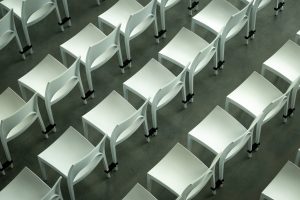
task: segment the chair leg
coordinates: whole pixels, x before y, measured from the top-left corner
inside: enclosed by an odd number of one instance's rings
[[[194,80],[194,76],[193,72],[189,71],[189,81],[188,79],[189,83],[189,93],[190,95],[194,95],[194,85],[193,84]],[[191,102],[195,101],[194,100],[193,96],[192,96],[189,101]]]
[[[157,19],[156,15],[155,14],[154,19],[154,33],[156,37],[157,35],[156,40],[157,45],[160,41],[159,38],[158,28]]]
[[[8,146],[7,141],[5,141],[1,139],[1,141],[6,157],[7,161],[11,163],[10,165],[12,169],[13,167],[13,165],[11,156]]]
[[[104,168],[107,173],[106,174],[109,179],[111,176],[109,170],[107,159],[105,149],[105,147],[103,153],[102,151],[103,157],[103,164]]]
[[[100,0],[95,0],[97,1],[97,5],[100,6],[101,5]]]
[[[66,53],[63,48],[60,48],[60,51],[62,59],[63,64],[66,66],[68,65],[66,55]]]
[[[0,160],[0,170],[2,175],[3,175],[7,174],[5,172],[5,170],[2,165],[2,164]]]
[[[182,101],[184,105],[185,110],[187,107],[187,102],[188,104],[187,100],[186,91],[185,82],[183,82],[182,91]]]
[[[66,17],[70,20],[68,20],[68,25],[69,27],[73,25],[71,23],[69,11],[68,4],[67,0],[62,0],[63,5]]]
[[[22,26],[24,33],[27,44],[28,47],[32,46],[31,43],[29,35],[28,28],[26,22],[23,22],[22,20]],[[32,48],[29,49],[31,55],[33,52]]]
[[[90,68],[89,68],[86,66],[85,65],[87,79],[89,90],[89,91],[93,92],[92,91],[94,91],[93,85],[92,81],[92,77]],[[92,93],[91,97],[94,98],[95,96],[94,92]]]
[[[99,29],[103,31],[103,26],[102,22],[100,18],[98,18],[98,25]]]
[[[191,31],[194,32],[195,32],[195,25],[196,25],[193,19],[191,21]]]
[[[110,145],[111,151],[113,163],[115,164],[115,166],[114,170],[117,171],[118,169],[118,164],[117,166],[118,161],[117,163],[116,147],[112,142],[111,140]]]
[[[85,94],[83,87],[82,81],[80,76],[78,77],[79,81],[78,79],[78,85],[82,99],[83,99],[83,103],[86,104],[87,104],[87,101],[85,97],[86,97]]]
[[[187,146],[188,150],[190,150],[191,152],[192,148],[192,139],[190,135],[188,133],[187,142]]]
[[[86,122],[84,118],[82,118],[82,122],[83,126],[84,137],[88,139],[89,136],[87,123]]]
[[[155,130],[154,135],[157,135],[157,110],[156,106],[151,105],[151,109],[152,121],[153,126],[152,129],[153,127],[156,131]]]
[[[27,100],[27,96],[25,90],[25,89],[20,82],[18,82],[21,94],[22,98],[26,101]]]
[[[248,142],[248,158],[252,158],[252,148],[253,140],[253,136],[251,135]]]
[[[68,186],[70,197],[71,200],[75,200],[75,196],[73,184],[74,183],[70,183],[69,180],[67,186],[68,184]]]
[[[219,164],[219,182],[221,183],[220,186],[221,187],[224,185],[220,182],[223,182],[224,178],[224,169],[225,159],[220,159]]]
[[[215,175],[215,171],[214,169],[212,173],[211,184],[212,194],[215,195],[216,195],[216,182]]]
[[[262,123],[257,123],[256,128],[256,133],[255,142],[256,148],[253,150],[258,151],[258,146],[260,143],[260,137],[261,131]]]
[[[166,30],[166,26],[165,13],[166,12],[163,6],[160,6],[160,10],[161,20],[162,31]],[[163,35],[163,38],[166,38],[166,31]]]
[[[57,17],[58,23],[60,24],[60,28],[63,33],[64,29],[62,22],[61,17],[57,4],[56,0],[55,3],[55,9]]]
[[[45,135],[45,138],[48,139],[48,133],[47,132],[43,121],[39,110],[37,112],[37,118],[41,127],[42,131]]]
[[[150,193],[151,192],[152,186],[152,182],[151,178],[147,173],[147,189]]]
[[[189,6],[187,7],[192,8],[192,0],[189,0]],[[191,8],[189,11],[189,15],[192,16],[193,12],[193,10]]]
[[[149,144],[150,141],[150,137],[149,133],[148,129],[149,131],[148,127],[147,114],[148,113],[145,113],[144,118],[144,128],[146,139]]]
[[[128,91],[126,87],[126,86],[123,85],[123,95],[126,100],[128,100]]]
[[[125,49],[128,62],[129,61],[131,61],[131,57],[130,46],[130,41],[129,37],[125,37],[124,41],[125,43]],[[130,67],[131,67],[131,62],[127,65]]]
[[[46,172],[45,165],[39,158],[38,160],[41,171],[43,180],[46,181],[47,181],[47,176]]]
[[[121,73],[124,74],[125,72],[123,63],[122,52],[120,46],[120,44],[117,45],[119,45],[118,48],[118,58],[119,64],[121,68]]]
[[[22,56],[22,59],[25,60],[26,58],[25,53],[23,53],[23,48],[20,41],[18,34],[16,31],[16,27],[15,29],[15,36],[17,44],[19,48],[19,50]]]
[[[230,103],[226,97],[225,105],[225,109],[228,113],[229,111],[229,107]]]
[[[52,125],[55,127],[53,127],[52,131],[55,132],[56,132],[56,127],[54,125],[55,125],[54,119],[51,107],[51,103],[49,102],[45,102],[45,105],[49,119],[50,125]]]

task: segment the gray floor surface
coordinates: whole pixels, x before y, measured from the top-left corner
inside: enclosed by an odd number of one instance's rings
[[[149,144],[145,141],[143,128],[139,128],[132,137],[117,147],[117,152],[119,160],[119,171],[113,172],[111,178],[107,179],[103,171],[103,166],[99,165],[89,176],[75,186],[75,194],[77,199],[96,199],[115,200],[122,199],[137,182],[146,187],[146,173],[178,142],[186,146],[187,133],[194,127],[217,105],[224,106],[226,95],[232,91],[254,71],[260,72],[262,63],[276,51],[289,39],[293,39],[296,32],[300,27],[299,21],[300,17],[300,0],[288,0],[284,10],[275,18],[273,9],[275,1],[259,12],[257,18],[257,33],[255,39],[246,47],[244,38],[245,30],[226,43],[225,68],[218,76],[214,76],[211,63],[200,73],[195,78],[195,92],[194,103],[189,104],[187,109],[183,108],[180,95],[158,112],[158,118],[159,134],[151,140]],[[121,74],[116,56],[92,74],[96,93],[96,97],[88,101],[87,106],[82,103],[79,92],[76,88],[65,98],[53,106],[53,110],[58,132],[49,134],[49,139],[45,140],[40,130],[39,124],[36,122],[21,136],[9,143],[14,163],[14,169],[6,169],[7,175],[0,177],[0,189],[6,186],[26,165],[41,177],[41,174],[36,156],[50,145],[70,126],[75,127],[78,131],[83,132],[81,120],[81,116],[90,110],[102,100],[114,89],[122,95],[122,83],[138,71],[150,58],[157,58],[158,53],[175,35],[183,26],[189,28],[191,19],[187,11],[187,1],[182,1],[167,12],[167,38],[162,40],[160,44],[156,44],[153,35],[153,27],[149,28],[141,35],[131,42],[133,63],[131,69],[126,70],[126,74]],[[297,149],[299,145],[300,129],[299,125],[300,113],[297,109],[293,118],[289,119],[288,124],[283,124],[281,113],[263,126],[260,149],[251,159],[247,158],[246,148],[225,165],[225,180],[224,187],[218,190],[216,196],[212,196],[208,185],[193,199],[240,200],[238,199],[251,200],[258,199],[262,191],[288,160],[293,160]],[[31,69],[49,53],[61,61],[59,46],[78,32],[89,23],[97,24],[97,16],[105,11],[114,4],[116,0],[101,1],[101,6],[97,6],[95,0],[87,1],[69,1],[69,6],[72,18],[72,26],[61,33],[54,13],[29,29],[35,54],[28,56],[24,62],[16,51],[16,44],[12,42],[0,52],[0,92],[10,87],[20,94],[17,80]],[[194,144],[192,152],[207,164],[211,162],[213,155],[202,147]],[[175,199],[174,195],[159,185],[154,183],[152,193],[159,199]],[[244,123],[248,125],[252,118],[233,108],[234,116]],[[90,128],[90,139],[95,145],[102,138],[100,134]],[[206,39],[212,41],[213,35],[202,28],[197,28],[196,32]],[[278,87],[284,91],[288,85],[284,81],[268,76]],[[59,176],[54,170],[48,168],[49,182],[51,186]],[[133,95],[129,95],[130,102],[138,108],[143,102]],[[40,99],[39,103],[44,121],[48,124],[44,103]],[[62,188],[64,198],[69,199],[66,181],[63,179]],[[178,74],[180,70],[176,66],[165,62],[169,69]],[[25,42],[19,21],[16,21],[21,40]],[[209,0],[204,0],[199,2],[199,10],[208,4]],[[84,88],[88,89],[84,71],[82,70]],[[0,161],[5,161],[4,153],[0,149]],[[107,145],[107,158],[111,161],[109,145]],[[64,17],[61,1],[59,1],[60,10]],[[104,32],[108,33],[112,30],[106,26]],[[124,44],[122,39],[123,56],[125,55]],[[144,6],[147,0],[140,1]],[[242,5],[236,0],[235,5]],[[69,65],[74,60],[69,58]],[[298,99],[296,107],[300,107]]]

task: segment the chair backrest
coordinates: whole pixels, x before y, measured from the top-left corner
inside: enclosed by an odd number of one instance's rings
[[[188,64],[185,68],[184,68],[180,74],[171,81],[161,88],[158,91],[153,98],[152,105],[152,107],[157,107],[157,109],[161,108],[174,98],[185,84],[185,78],[189,63]]]
[[[92,68],[96,69],[95,68],[99,67],[103,64],[114,55],[116,51],[120,44],[119,42],[120,30],[120,26],[122,25],[119,25],[107,36],[105,38],[89,47],[86,58],[86,67],[91,69]]]
[[[15,33],[16,29],[15,27],[14,20],[13,10],[10,10],[5,16],[0,19],[0,38],[7,34]],[[8,40],[0,39],[0,49],[1,49],[7,45],[13,37],[12,37]]]
[[[200,52],[198,54],[192,62],[191,65],[189,73],[193,73],[198,70],[196,69],[201,69],[208,64],[211,59],[215,54],[218,51],[216,51],[218,44],[218,40],[219,42],[220,35],[216,35],[218,36],[206,47]]]
[[[137,36],[141,33],[146,29],[148,28],[151,23],[152,23],[156,16],[156,8],[157,0],[151,0],[146,6],[137,12],[133,14],[129,17],[128,22],[125,29],[125,37],[132,39]]]
[[[14,137],[16,137],[25,131],[40,115],[37,100],[38,102],[37,95],[38,94],[34,94],[30,100],[23,106],[17,111],[12,115],[7,118],[2,120],[0,123],[0,136],[3,141],[5,141],[7,137],[7,136],[11,131],[15,131]]]
[[[293,90],[297,88],[298,88],[300,81],[300,76],[292,82],[284,94],[276,99],[274,99],[268,107],[264,110],[265,114],[265,118],[264,116],[263,120],[264,124],[266,122],[278,113],[282,108],[285,104],[289,103],[289,98],[292,91]]]
[[[295,164],[299,166],[300,164],[300,149],[299,147],[295,160]]]
[[[215,167],[220,158],[222,154],[223,153],[220,153],[214,158],[209,168],[198,178],[192,183],[188,185],[182,193],[176,200],[184,200],[191,199],[200,192],[210,179],[215,172]]]
[[[60,188],[62,177],[60,176],[56,182],[50,190],[41,200],[63,200],[62,194],[61,191],[61,186]]]
[[[221,33],[221,40],[228,40],[237,34],[244,26],[248,20],[251,9],[252,8],[253,0],[247,4],[243,9],[231,16],[229,20],[223,29]]]
[[[139,127],[144,121],[146,117],[146,113],[149,100],[148,98],[141,107],[134,113],[132,115],[122,122],[118,124],[117,124],[112,133],[110,140],[110,142],[114,144],[114,146],[119,143],[120,143],[125,140],[133,134]],[[122,136],[122,140],[117,141],[117,140],[121,134]]]
[[[46,102],[50,102],[53,104],[61,99],[67,95],[76,85],[81,78],[80,75],[80,58],[77,58],[75,62],[64,72],[62,74],[55,78],[47,84],[45,98]]]
[[[79,161],[78,162],[73,164],[70,169],[68,175],[67,181],[72,185],[73,185],[85,178],[98,164],[104,157],[105,155],[105,145],[106,137],[108,136],[104,136],[97,146],[96,146],[84,157]]]
[[[55,1],[53,0],[22,0],[22,5],[21,16],[22,20],[30,25],[34,24],[40,21],[46,17],[54,8],[54,5]]]

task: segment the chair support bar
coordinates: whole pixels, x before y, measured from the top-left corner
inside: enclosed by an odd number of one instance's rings
[[[161,38],[166,32],[166,30],[160,30],[158,33],[158,35],[153,36],[157,39]]]
[[[249,31],[249,32],[248,36],[245,36],[245,39],[248,39],[252,37],[256,32],[256,30],[253,30]]]
[[[188,10],[193,10],[199,3],[199,1],[196,1],[192,3],[191,7],[188,7]]]
[[[281,2],[279,3],[277,9],[275,6],[274,10],[277,11],[281,9],[285,4],[285,2]]]
[[[0,170],[1,172],[8,168],[10,165],[11,167],[12,162],[13,163],[12,159],[11,161],[7,161],[3,163],[2,164],[2,168],[0,168]]]
[[[221,68],[225,62],[225,60],[221,61],[219,61],[217,65],[218,66],[213,68],[214,70],[218,70],[221,69]]]
[[[122,66],[119,67],[122,69],[123,69],[129,65],[132,61],[132,59],[128,59],[124,61]]]
[[[283,115],[283,119],[284,117],[285,119],[291,116],[295,110],[295,108],[289,108],[288,111],[287,115]]]
[[[186,100],[181,102],[185,104],[187,103],[193,98],[194,94],[193,92],[192,94],[190,93],[186,96]]]
[[[109,173],[114,169],[117,167],[118,163],[113,163],[113,162],[108,166],[108,170],[104,170],[104,172],[108,174]]]
[[[43,134],[47,134],[48,133],[54,128],[55,128],[56,124],[50,124],[46,127],[46,131],[42,131]]]
[[[20,54],[24,54],[25,53],[32,48],[32,45],[27,45],[23,47],[23,51],[19,51]]]
[[[147,138],[148,138],[154,135],[155,133],[156,131],[157,133],[158,128],[156,127],[157,128],[151,127],[153,128],[149,129],[148,133],[150,134],[144,136]]]
[[[85,97],[80,97],[83,99],[81,100],[85,100],[88,99],[91,95],[95,93],[95,91],[93,90],[89,90],[85,93]]]
[[[60,26],[63,25],[70,20],[71,20],[71,17],[65,17],[63,18],[61,23],[58,23]]]

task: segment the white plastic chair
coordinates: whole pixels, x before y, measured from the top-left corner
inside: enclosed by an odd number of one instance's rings
[[[94,98],[94,88],[93,86],[91,72],[97,69],[107,62],[114,54],[118,52],[119,63],[121,68],[122,73],[124,73],[122,55],[120,47],[119,36],[120,26],[116,27],[114,31],[113,31],[107,36],[93,24],[90,23],[78,33],[70,39],[61,45],[60,44],[60,49],[64,65],[67,66],[66,54],[68,54],[75,58],[80,57],[80,61],[85,67],[86,74],[89,87],[89,91],[85,94],[87,99],[90,94]]]
[[[219,35],[210,43],[191,31],[183,27],[169,43],[159,52],[158,57],[159,61],[162,63],[163,59],[169,61],[182,68],[186,66],[190,63],[187,70],[188,74],[189,93],[187,96],[187,101],[193,101],[194,92],[194,88],[193,84],[194,76],[198,74],[209,62],[215,55],[215,67],[216,69],[218,60],[217,56],[217,52],[216,50],[218,45]]]
[[[215,34],[216,35],[220,34],[219,49],[218,47],[219,55],[219,61],[218,66],[215,70],[217,75],[217,70],[223,68],[225,60],[224,59],[225,49],[225,45],[226,41],[230,39],[239,33],[242,28],[247,24],[247,28],[246,32],[248,37],[249,27],[249,22],[248,17],[250,13],[252,5],[252,1],[246,6],[241,10],[240,10],[234,6],[226,0],[212,0],[208,5],[192,18],[192,22],[191,27],[192,31],[195,31],[195,26],[199,25]]]
[[[245,38],[247,39],[252,38],[253,40],[255,35],[256,29],[256,22],[257,12],[261,10],[267,6],[272,0],[254,0],[253,6],[251,10],[250,19],[250,31],[247,37]],[[285,3],[284,0],[276,0],[276,7],[274,8],[276,17],[278,15],[279,11],[282,11],[284,7],[283,7]],[[240,0],[243,2],[247,4],[251,2],[253,0]]]
[[[82,120],[84,129],[84,133],[86,138],[88,137],[88,124],[94,128],[102,134],[107,136],[110,141],[110,145],[113,163],[110,166],[110,170],[114,169],[118,169],[118,164],[116,150],[116,146],[121,143],[127,139],[139,128],[142,123],[144,123],[145,133],[146,138],[148,134],[148,128],[146,114],[148,100],[137,110],[125,99],[115,91],[112,91],[108,96],[95,107],[87,113],[82,116]]]
[[[142,186],[138,183],[128,192],[128,194],[121,200],[158,200],[155,197]]]
[[[38,108],[37,96],[35,95],[26,103],[23,99],[10,88],[7,88],[0,96],[0,138],[6,157],[7,161],[3,164],[5,168],[9,166],[13,167],[13,162],[8,146],[8,142],[14,139],[23,133],[24,133],[27,128],[34,123],[37,118],[42,130],[46,137],[48,137],[46,131],[45,127]]]
[[[60,25],[61,31],[64,31],[63,25],[61,24],[62,22],[56,0],[4,0],[0,2],[1,9],[5,9],[8,10],[13,9],[15,15],[21,22],[27,44],[28,45],[23,48],[24,53],[29,50],[30,50],[31,55],[33,53],[32,48],[32,46],[28,31],[28,27],[37,23],[42,20],[47,16],[53,11],[55,10],[57,15],[58,21]]]
[[[288,40],[279,50],[264,62],[262,66],[262,70],[261,74],[264,75],[268,71],[272,73],[286,81],[286,82],[290,84],[296,80],[300,75],[300,65],[299,67],[300,59],[300,46],[298,45],[294,42],[290,40]],[[297,94],[298,89],[297,87],[293,90],[291,98],[291,103],[289,107],[288,114],[284,117],[288,118],[286,117],[292,116],[295,109],[295,105]]]
[[[42,176],[44,180],[47,180],[45,165],[47,165],[56,171],[65,178],[66,178],[71,200],[75,200],[75,195],[73,186],[77,183],[82,180],[94,170],[102,159],[104,163],[104,167],[107,172],[108,168],[105,153],[105,144],[106,136],[95,146],[92,144],[83,136],[76,130],[72,127],[69,127],[57,140],[41,153],[38,156],[39,163],[41,168]],[[110,177],[109,172],[106,176]]]
[[[219,178],[216,183],[216,187],[223,185],[224,179],[224,166],[227,161],[233,157],[248,143],[248,156],[252,158],[252,140],[253,130],[256,124],[264,118],[264,114],[268,111],[262,112],[251,124],[247,130],[239,121],[238,121],[231,115],[220,107],[216,106],[199,124],[188,133],[187,144],[189,150],[191,150],[193,141],[198,143],[203,146],[214,154],[217,155],[223,152],[227,147],[230,143],[232,145],[232,149],[228,153],[227,155],[220,158],[219,165]],[[273,109],[272,105],[268,107],[268,110]]]
[[[187,106],[186,95],[185,82],[185,78],[187,67],[184,68],[180,74],[176,76],[160,63],[152,58],[145,66],[129,79],[123,83],[123,87],[124,97],[128,100],[128,90],[145,100],[149,98],[149,103],[151,107],[152,121],[153,127],[149,131],[148,137],[152,136],[153,134],[157,134],[157,111],[168,103],[182,90],[182,95],[184,106],[185,107]]]
[[[44,100],[48,115],[50,123],[50,125],[46,128],[48,133],[51,130],[56,131],[54,119],[51,107],[63,98],[78,84],[83,101],[85,104],[87,103],[84,92],[80,75],[80,58],[77,58],[75,62],[68,68],[67,68],[52,56],[48,54],[43,60],[30,71],[18,80],[19,85],[23,98],[26,99],[25,88],[35,93]]]
[[[300,170],[299,166],[300,154],[300,148],[296,157],[296,161],[295,164],[290,161],[288,161],[275,177],[263,191],[260,197],[260,200],[286,200],[284,199],[293,200],[298,200],[300,195],[300,189],[299,191],[300,183]]]
[[[63,200],[60,187],[61,179],[63,178],[59,177],[58,179],[51,189],[45,182],[44,182],[33,172],[28,168],[26,166],[7,186],[0,191],[0,199],[18,200],[22,199],[23,200]]]
[[[124,37],[125,47],[127,58],[122,67],[126,67],[127,65],[131,66],[130,40],[132,40],[143,32],[154,22],[154,30],[156,38],[156,41],[158,44],[159,40],[156,15],[156,6],[157,0],[152,0],[144,7],[139,3],[135,0],[120,0],[109,9],[100,15],[98,17],[99,26],[102,31],[102,23],[104,23],[111,27],[115,28],[121,24],[120,31]]]
[[[156,182],[163,186],[177,196],[176,200],[183,200],[192,199],[207,183],[211,178],[211,187],[213,194],[216,194],[215,179],[215,165],[219,160],[222,154],[216,156],[209,167],[207,166],[200,160],[191,152],[181,145],[182,144],[177,143],[147,174],[147,183],[148,191],[151,191],[152,185],[152,181]]]
[[[254,71],[249,77],[232,92],[226,97],[225,107],[228,112],[229,108],[229,105],[232,104],[244,111],[254,118],[260,115],[270,104],[274,105],[273,109],[269,111],[265,115],[264,119],[257,124],[256,129],[255,143],[253,147],[256,151],[260,143],[260,138],[261,128],[263,124],[267,122],[271,119],[284,107],[284,116],[287,116],[290,96],[292,90],[298,87],[300,78],[299,76],[294,82],[293,81],[285,93],[283,93],[269,81],[261,75]],[[287,118],[284,118],[285,123]]]
[[[0,19],[0,50],[4,48],[11,40],[15,38],[18,46],[19,47],[19,51],[21,54],[23,59],[25,59],[26,58],[24,54],[23,53],[23,49],[17,32],[14,21],[13,11],[11,9],[5,16]]]

